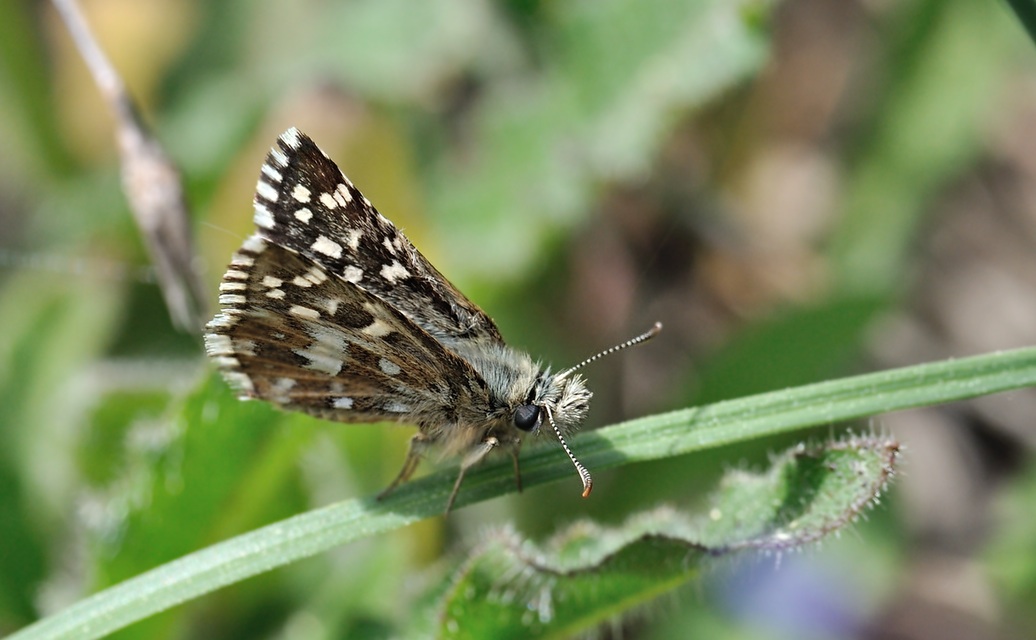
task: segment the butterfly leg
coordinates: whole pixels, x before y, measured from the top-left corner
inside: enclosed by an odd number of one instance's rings
[[[431,445],[431,441],[420,431],[411,438],[408,452],[402,468],[396,477],[387,488],[377,495],[377,499],[381,500],[391,493],[396,487],[405,482],[412,476],[421,460],[425,451]]]
[[[462,481],[467,470],[478,463],[496,447],[501,443],[496,437],[488,436],[480,443],[471,449],[467,455],[462,460],[460,466],[460,471],[453,487],[446,506],[446,514],[451,510],[461,485]]]

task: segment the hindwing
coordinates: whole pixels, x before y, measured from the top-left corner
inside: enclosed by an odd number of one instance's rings
[[[205,346],[226,377],[242,396],[262,398],[287,408],[345,422],[402,421],[423,425],[480,424],[491,411],[487,384],[466,361],[445,348],[440,342],[385,301],[304,256],[254,234],[235,255],[221,285],[221,313],[209,323]]]

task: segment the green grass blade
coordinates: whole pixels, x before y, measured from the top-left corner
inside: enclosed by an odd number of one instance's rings
[[[670,457],[763,436],[886,412],[981,396],[1036,384],[1036,347],[872,373],[642,418],[581,435],[571,443],[585,464],[592,469]],[[354,540],[382,533],[440,513],[453,482],[453,471],[446,470],[409,484],[380,503],[369,498],[350,500],[296,516],[195,552],[96,594],[11,636],[20,640],[44,638],[96,638],[175,605],[230,584]],[[565,478],[577,492],[578,483],[563,452],[558,447],[540,447],[523,456],[523,479],[527,487]],[[459,507],[513,491],[510,460],[485,465],[470,474],[456,503]]]

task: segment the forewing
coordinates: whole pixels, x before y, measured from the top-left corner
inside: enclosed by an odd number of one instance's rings
[[[207,325],[206,347],[227,379],[243,397],[266,399],[287,408],[345,422],[393,420],[425,425],[478,424],[490,411],[487,385],[466,361],[450,352],[426,332],[376,296],[329,272],[324,266],[255,235],[249,238],[235,255],[220,287],[221,312]]]
[[[387,302],[433,336],[448,344],[458,340],[488,340],[503,342],[498,330],[490,318],[458,290],[422,256],[406,237],[364,197],[334,163],[309,137],[292,128],[282,134],[268,155],[263,166],[255,198],[255,222],[260,234],[274,244],[286,247],[314,261],[328,271]]]

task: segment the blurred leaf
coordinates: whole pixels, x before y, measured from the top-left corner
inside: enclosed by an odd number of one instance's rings
[[[466,250],[447,256],[445,272],[473,273],[489,282],[527,270],[558,229],[570,227],[589,212],[598,187],[603,181],[641,179],[680,113],[713,99],[758,68],[765,61],[766,35],[756,30],[742,17],[741,4],[711,0],[688,2],[669,0],[609,0],[595,3],[563,3],[551,6],[556,18],[548,37],[553,38],[552,65],[540,73],[497,84],[480,105],[477,123],[478,155],[447,167],[433,186],[432,205],[450,239],[449,246],[464,246]]]
[[[156,417],[149,402],[120,407],[133,413],[127,424],[127,414],[112,410],[99,411],[94,422],[94,433],[123,432],[127,459],[118,482],[113,483],[104,508],[113,518],[102,523],[94,556],[96,578],[101,587],[116,583],[211,543],[301,509],[305,504],[285,494],[296,485],[290,481],[297,468],[300,449],[312,432],[287,426],[286,416],[264,403],[240,402],[214,373],[206,384],[188,398],[178,412]],[[177,621],[171,616],[159,616],[125,630],[119,637],[162,638]]]
[[[23,172],[22,165],[59,174],[68,173],[74,165],[63,142],[59,137],[55,123],[53,87],[50,83],[51,71],[48,66],[49,57],[36,15],[37,3],[20,0],[14,0],[0,5],[0,79],[0,100],[18,123],[2,122],[10,131],[22,138],[14,148],[15,154],[6,153],[5,170]]]
[[[275,504],[281,514],[291,506],[270,497],[284,490],[286,475],[293,471],[307,431],[282,426],[284,415],[264,403],[240,402],[213,373],[206,384],[186,401],[178,418],[140,422],[130,439],[149,474],[141,480],[147,485],[132,492],[142,496],[141,501],[133,504],[124,526],[125,530],[116,550],[105,551],[101,574],[101,584],[110,584],[177,557],[218,538],[258,523],[265,514],[261,504]]]
[[[1030,466],[1022,476],[1015,479],[997,499],[994,505],[993,518],[997,523],[983,555],[988,564],[989,574],[999,595],[998,602],[1002,602],[1009,613],[1016,618],[1018,629],[1032,628],[1036,623],[1036,614],[1031,606],[1036,599],[1036,555],[1032,554],[1036,546],[1036,520],[1033,516],[1033,507],[1036,503],[1036,468]]]
[[[886,307],[883,300],[875,297],[849,297],[839,296],[814,306],[790,309],[765,322],[748,328],[741,335],[733,337],[726,348],[700,367],[703,373],[693,397],[704,403],[772,389],[817,381],[837,372],[857,353],[861,337],[878,312]]]
[[[815,448],[797,447],[778,458],[766,475],[730,472],[713,499],[707,515],[694,521],[668,507],[637,515],[618,528],[606,529],[589,522],[578,523],[540,547],[532,544],[509,529],[490,535],[469,557],[450,582],[451,587],[438,606],[436,633],[421,632],[414,637],[463,638],[564,638],[586,632],[699,576],[704,562],[748,548],[780,553],[814,542],[850,524],[866,507],[874,505],[893,475],[899,446],[889,438],[856,438]]]
[[[1006,37],[1002,11],[992,4],[965,0],[927,0],[902,6],[912,14],[900,23],[902,27],[886,65],[890,73],[879,113],[874,114],[870,131],[861,132],[862,148],[849,174],[839,227],[832,240],[831,253],[840,292],[851,295],[896,290],[903,282],[904,268],[931,198],[979,153],[979,129],[974,125],[982,113],[995,107],[1001,78],[994,70],[1007,69],[1000,63],[1012,53],[1014,40]]]
[[[142,421],[157,421],[168,408],[170,397],[168,392],[151,389],[136,389],[120,388],[105,395],[93,410],[90,426],[78,447],[79,468],[86,481],[94,485],[103,486],[113,482],[125,472],[126,457],[125,443],[132,438],[132,431]]]
[[[51,560],[44,531],[60,516],[61,505],[75,485],[72,444],[83,406],[89,402],[90,391],[77,384],[79,375],[104,347],[119,306],[114,288],[86,281],[73,289],[54,277],[23,272],[3,282],[0,292],[0,317],[4,318],[0,349],[0,519],[5,551],[0,554],[0,625],[15,619],[23,623],[35,617],[34,589],[38,587]]]
[[[417,101],[428,98],[441,84],[446,84],[468,67],[507,55],[507,34],[498,23],[491,4],[481,0],[430,0],[416,4],[405,0],[361,0],[320,6],[301,11],[299,6],[267,1],[258,12],[253,3],[242,5],[248,18],[255,21],[252,48],[242,64],[250,65],[255,83],[261,83],[274,96],[283,94],[283,87],[332,78],[339,84],[380,101]],[[269,43],[296,42],[306,45],[293,48],[290,55]]]
[[[1007,3],[1015,13],[1018,19],[1029,34],[1030,39],[1036,42],[1036,3],[1031,0],[1007,0]]]

